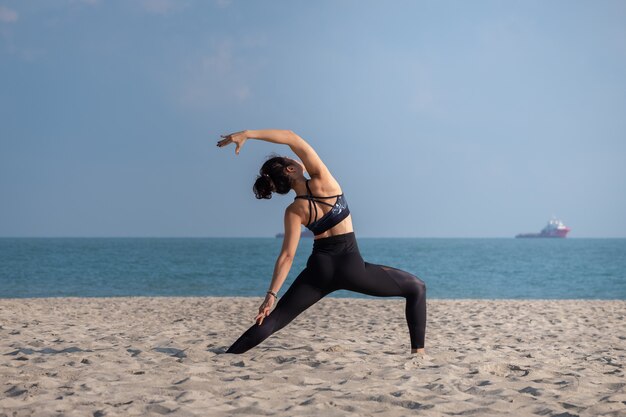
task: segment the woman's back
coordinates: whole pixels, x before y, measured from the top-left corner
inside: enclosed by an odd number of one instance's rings
[[[295,196],[294,204],[299,204],[299,209],[305,212],[303,224],[313,232],[316,239],[326,237],[353,232],[352,221],[346,199],[337,181],[329,174],[324,178],[320,178],[314,177],[306,181],[306,193]],[[297,203],[300,199],[301,203]]]

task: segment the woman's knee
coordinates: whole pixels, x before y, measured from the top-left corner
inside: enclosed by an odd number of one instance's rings
[[[426,293],[426,286],[424,282],[420,279],[414,276],[413,276],[411,280],[410,279],[408,284],[409,288],[409,294],[418,298],[422,298],[425,297]]]
[[[416,276],[406,271],[385,266],[381,267],[395,279],[396,283],[400,286],[406,297],[416,297],[420,298],[425,296],[426,292],[426,286],[424,282]]]

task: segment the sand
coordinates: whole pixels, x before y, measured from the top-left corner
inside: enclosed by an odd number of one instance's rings
[[[485,416],[625,416],[626,301],[542,301],[432,300],[428,301],[427,356],[411,355],[402,299],[324,299],[256,348],[240,356],[222,353],[252,323],[260,298],[163,297],[0,299],[0,416],[208,416],[255,415],[304,416],[404,416],[409,415],[432,416],[466,415]]]

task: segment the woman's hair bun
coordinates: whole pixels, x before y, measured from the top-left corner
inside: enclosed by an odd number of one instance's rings
[[[288,159],[277,155],[273,155],[268,159],[266,160],[259,171],[259,175],[254,183],[253,190],[257,199],[270,199],[274,191],[280,194],[287,194],[291,189],[291,182],[290,178],[285,172],[285,168],[293,163]]]
[[[264,174],[258,176],[253,186],[253,190],[257,199],[271,199],[274,189],[274,185],[271,179],[268,175]]]

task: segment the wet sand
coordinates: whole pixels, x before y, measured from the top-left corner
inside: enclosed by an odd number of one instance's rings
[[[256,348],[240,356],[222,353],[251,324],[261,298],[167,297],[108,298],[0,299],[0,416],[211,416],[244,415],[318,416],[402,416],[409,415],[432,416],[470,415],[483,416],[626,416],[626,379],[623,374],[626,357],[626,301],[543,301],[429,300],[426,356],[411,355],[402,299],[324,299]]]

